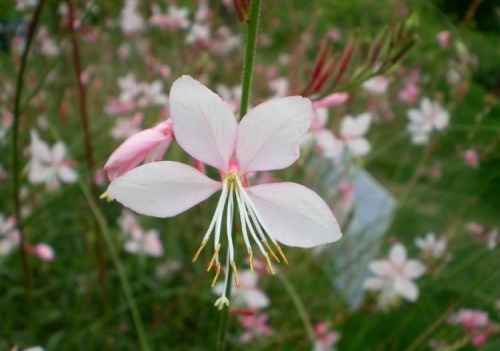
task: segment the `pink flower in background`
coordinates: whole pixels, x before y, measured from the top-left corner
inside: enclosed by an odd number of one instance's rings
[[[377,95],[384,95],[387,91],[389,85],[389,81],[386,77],[380,76],[376,76],[367,80],[362,84],[362,88],[369,92],[370,94]]]
[[[478,236],[483,234],[485,229],[483,225],[475,222],[470,222],[467,224],[467,228],[471,234]]]
[[[418,100],[420,93],[420,89],[416,83],[412,82],[407,82],[402,90],[399,91],[398,96],[400,100],[409,104],[415,104]]]
[[[13,249],[19,245],[20,241],[20,236],[19,232],[16,228],[16,222],[14,217],[10,217],[6,218],[3,214],[0,213],[0,257],[7,256]]]
[[[151,230],[143,231],[142,228],[137,228],[130,231],[129,236],[127,240],[124,245],[124,250],[129,253],[145,255],[155,257],[159,257],[163,255],[163,246],[161,241],[157,230]]]
[[[427,176],[432,179],[435,180],[437,180],[441,178],[442,172],[442,167],[440,162],[436,162],[431,168],[427,170]]]
[[[258,281],[258,275],[249,270],[245,270],[239,273],[239,287],[233,283],[231,291],[231,298],[233,302],[233,306],[255,310],[264,308],[269,306],[270,302],[266,294],[260,290],[257,285]],[[212,289],[213,294],[219,295],[224,293],[223,289],[225,288],[223,283],[217,283]]]
[[[141,84],[141,95],[138,100],[138,104],[140,107],[144,107],[152,105],[161,106],[166,106],[168,102],[168,98],[163,92],[163,84],[160,80],[156,80],[151,83],[152,84],[144,83]]]
[[[367,279],[364,283],[364,288],[368,290],[380,291],[378,302],[381,309],[386,309],[397,303],[400,297],[412,302],[417,300],[419,293],[418,286],[412,281],[424,275],[426,268],[419,260],[408,260],[406,249],[402,244],[396,244],[391,247],[388,258],[371,262],[368,268],[376,276]]]
[[[228,104],[232,112],[235,113],[239,108],[241,96],[241,89],[242,91],[241,85],[233,86],[235,87],[230,88],[222,84],[218,84],[216,89],[217,93],[222,99],[222,100]]]
[[[32,254],[36,256],[41,260],[46,262],[50,262],[54,260],[55,258],[55,253],[53,249],[48,245],[44,243],[39,243],[29,248],[28,251]]]
[[[160,8],[156,3],[152,7],[153,14],[149,20],[152,25],[160,28],[166,30],[171,30],[186,29],[190,26],[190,22],[188,18],[189,14],[189,10],[186,8],[180,8],[173,4],[169,5],[167,14],[162,14]]]
[[[440,45],[443,49],[448,49],[451,45],[453,39],[452,35],[450,31],[445,30],[440,32],[437,35],[437,39]]]
[[[195,23],[190,28],[185,40],[187,44],[197,44],[206,45],[209,43],[210,37],[210,30],[208,26],[209,25]]]
[[[316,335],[316,340],[313,347],[312,351],[333,351],[336,345],[340,339],[340,333],[334,331],[330,331],[326,323],[319,323],[314,326],[314,331]]]
[[[478,168],[479,166],[479,156],[476,150],[472,148],[465,150],[463,154],[464,160],[465,165],[466,165],[472,168]]]
[[[489,335],[493,333],[493,331],[490,327],[490,320],[487,312],[481,310],[465,309],[461,309],[457,312],[449,317],[448,322],[453,325],[460,325],[465,333],[470,337],[471,344],[476,347],[482,347],[486,342]]]
[[[115,139],[119,140],[128,138],[136,134],[141,130],[141,126],[143,118],[142,112],[138,112],[131,118],[123,118],[117,119],[114,126],[110,132],[111,136]]]
[[[272,335],[273,331],[268,324],[269,316],[265,313],[252,314],[254,315],[245,316],[240,319],[240,323],[245,330],[240,337],[240,341],[243,343],[249,343],[252,339],[262,337],[267,337]]]
[[[222,181],[214,181],[190,166],[171,161],[155,162],[138,167],[113,181],[107,191],[109,195],[136,212],[155,217],[171,217],[183,212],[206,199],[216,192],[222,190],[213,218],[194,259],[198,256],[215,229],[214,252],[209,267],[216,269],[215,281],[221,269],[219,255],[222,226],[225,221],[228,244],[226,269],[234,270],[235,284],[239,285],[235,262],[232,232],[235,207],[239,208],[243,239],[252,263],[253,254],[249,238],[253,239],[273,272],[270,258],[279,259],[274,250],[287,262],[277,241],[290,246],[311,247],[339,240],[341,236],[340,229],[328,205],[314,192],[298,184],[292,183],[262,184],[248,187],[245,177],[248,172],[265,171],[286,168],[299,158],[298,142],[310,126],[311,102],[298,96],[272,100],[262,104],[249,111],[239,124],[228,106],[221,98],[197,81],[188,76],[175,80],[170,93],[170,111],[175,137],[181,148],[194,158],[219,170]],[[224,289],[222,295],[215,304],[220,308],[230,304]],[[228,285],[227,273],[223,287]],[[274,251],[267,240],[271,241]]]
[[[31,142],[30,147],[31,159],[29,163],[29,171],[28,178],[30,182],[36,184],[45,183],[48,189],[53,190],[59,188],[60,182],[67,183],[75,183],[78,179],[78,175],[71,166],[73,163],[66,159],[66,147],[60,140],[51,148],[44,142],[40,138],[35,130],[31,130]]]
[[[107,174],[109,180],[112,181],[116,178],[126,173],[143,162],[160,161],[174,138],[171,118],[160,123],[155,127],[141,131],[133,135],[123,142],[111,155],[105,165],[104,170]]]
[[[111,99],[107,104],[105,108],[105,113],[111,115],[118,115],[125,114],[129,113],[133,111],[137,108],[137,106],[136,102],[132,100],[128,101],[124,101],[117,99]]]
[[[338,159],[341,156],[343,148],[343,143],[338,139],[335,136],[331,130],[327,128],[328,118],[328,109],[322,107],[320,108],[314,108],[313,111],[310,129],[301,140],[301,145],[308,145],[312,143],[316,146],[318,152],[319,152],[326,158],[334,160]]]
[[[120,14],[120,26],[124,34],[131,34],[143,31],[146,28],[144,20],[138,8],[140,3],[139,0],[125,0],[124,6]]]

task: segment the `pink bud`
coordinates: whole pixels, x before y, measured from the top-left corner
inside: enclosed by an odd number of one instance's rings
[[[43,243],[39,243],[41,244],[38,244],[33,247],[33,251],[36,256],[43,261],[48,262],[50,262],[54,260],[55,256],[54,250],[48,245]]]

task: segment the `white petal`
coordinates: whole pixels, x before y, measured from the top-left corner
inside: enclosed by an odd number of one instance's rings
[[[384,286],[386,283],[387,282],[383,279],[372,277],[373,278],[368,278],[364,281],[363,286],[364,289],[369,290],[381,290]]]
[[[389,261],[387,260],[378,260],[370,263],[368,267],[375,275],[390,277],[394,275],[394,271],[393,267]]]
[[[278,241],[288,246],[311,247],[336,241],[341,238],[341,232],[333,213],[323,199],[313,191],[301,185],[293,183],[259,184],[247,189],[248,193],[271,235]]]
[[[371,123],[372,117],[370,113],[364,113],[354,118],[350,116],[346,116],[341,122],[339,130],[341,135],[346,138],[358,137],[363,135],[367,132],[369,128]]]
[[[51,167],[48,167],[43,164],[36,159],[33,159],[30,164],[29,174],[28,177],[30,182],[35,183],[42,183],[46,181],[50,176],[53,172],[55,170]]]
[[[170,93],[170,111],[175,138],[181,147],[195,159],[221,170],[227,170],[230,158],[233,154],[237,125],[235,118],[229,107],[221,98],[199,82],[188,76],[183,76],[173,83]]]
[[[57,163],[63,161],[65,156],[66,150],[66,149],[65,145],[61,142],[59,141],[52,147],[51,154],[51,158],[52,162]]]
[[[180,163],[169,161],[161,161],[140,166],[117,178],[110,185],[107,191],[110,196],[134,211],[145,215],[157,217],[169,217],[174,216],[188,209],[206,199],[221,188],[221,183],[212,180],[192,167]]]
[[[347,147],[350,153],[355,156],[363,156],[367,154],[371,151],[371,146],[367,139],[360,137],[361,138],[351,139],[346,142]]]
[[[403,273],[405,277],[414,279],[419,277],[423,275],[425,273],[426,269],[425,265],[423,265],[420,261],[416,260],[409,260],[404,267],[403,272]]]
[[[330,130],[324,129],[317,133],[316,134],[316,142],[318,147],[326,158],[335,159],[339,158],[341,156],[344,149],[344,142],[336,138]]]
[[[66,183],[73,183],[77,181],[78,179],[78,175],[71,167],[63,165],[63,166],[58,167],[58,176],[60,180]]]
[[[410,280],[406,279],[396,279],[394,287],[397,292],[408,301],[415,301],[418,297],[419,292],[418,288],[414,282]]]
[[[395,265],[401,267],[405,264],[407,255],[406,254],[406,249],[403,245],[398,243],[399,244],[394,244],[391,248],[389,254],[389,258],[393,263]]]
[[[257,289],[253,289],[249,290],[243,290],[241,291],[241,295],[245,302],[246,306],[252,309],[259,309],[264,308],[269,306],[270,304],[269,298],[261,291]]]
[[[295,96],[271,100],[255,107],[243,118],[238,127],[238,135],[236,143],[236,157],[243,173],[254,171],[262,171],[286,168],[299,158],[299,141],[309,128],[311,122],[312,106],[310,100]]]
[[[51,163],[51,156],[50,149],[47,143],[41,140],[36,131],[32,129],[30,133],[31,133],[30,153],[32,158],[34,159],[43,161],[47,163]]]

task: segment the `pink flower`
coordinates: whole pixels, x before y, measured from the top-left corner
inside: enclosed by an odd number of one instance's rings
[[[313,351],[326,351],[333,350],[336,345],[340,339],[340,334],[335,331],[330,331],[326,323],[319,323],[315,325],[314,329],[316,336],[316,340],[313,347]]]
[[[473,168],[478,168],[479,166],[479,156],[476,150],[472,148],[465,150],[463,154],[465,164],[470,167]]]
[[[141,254],[150,256],[155,257],[159,257],[163,255],[163,246],[161,240],[160,240],[158,231],[154,230],[150,230],[144,231],[140,227],[130,231],[128,240],[124,243],[124,250],[129,253],[136,254]]]
[[[124,101],[117,99],[111,99],[107,104],[105,107],[105,113],[111,115],[117,115],[126,114],[131,112],[135,110],[137,106],[136,102],[132,100],[128,101]]]
[[[423,275],[426,270],[425,266],[419,260],[407,260],[406,248],[401,244],[396,244],[391,247],[388,259],[374,261],[369,264],[370,271],[375,274],[375,277],[368,278],[364,283],[364,288],[368,290],[380,291],[379,300],[379,306],[384,309],[390,307],[396,303],[400,296],[407,300],[413,302],[417,300],[419,292],[417,285],[412,281]]]
[[[407,116],[409,120],[408,130],[412,136],[412,143],[417,145],[426,144],[429,142],[429,135],[434,130],[443,130],[448,126],[450,118],[448,111],[444,110],[437,102],[432,102],[427,98],[422,98],[420,105],[420,109],[411,109],[407,111]]]
[[[376,76],[367,80],[362,84],[362,88],[363,88],[371,94],[376,95],[384,95],[387,91],[389,85],[389,81],[386,77],[380,76]]]
[[[440,45],[443,49],[448,49],[451,45],[453,38],[451,32],[450,32],[446,30],[444,31],[442,31],[437,34],[437,39]]]
[[[32,247],[32,251],[34,255],[35,255],[41,260],[46,262],[50,262],[54,260],[55,258],[55,253],[53,249],[48,245],[44,243],[40,243]]]
[[[147,129],[133,135],[122,143],[112,154],[104,166],[104,170],[107,174],[109,180],[111,181],[131,170],[144,161],[157,161],[161,159],[165,153],[174,137],[172,126],[172,121],[169,119],[160,123],[153,128]]]
[[[110,132],[111,136],[115,139],[123,139],[128,138],[136,134],[140,131],[140,126],[143,120],[143,116],[141,112],[137,112],[132,118],[121,118],[116,120],[115,125]]]
[[[136,212],[155,217],[171,217],[183,212],[206,199],[216,192],[222,190],[213,218],[194,259],[204,247],[215,228],[214,253],[208,269],[216,268],[216,280],[221,268],[219,257],[221,230],[226,212],[226,231],[228,243],[226,270],[232,268],[238,286],[233,240],[233,213],[238,206],[243,238],[251,261],[253,256],[249,238],[253,239],[273,272],[270,255],[279,261],[267,239],[282,258],[286,260],[277,241],[290,246],[311,247],[336,241],[341,237],[340,229],[328,205],[314,192],[298,184],[292,183],[278,183],[247,186],[245,175],[250,172],[275,170],[288,167],[299,158],[298,142],[310,125],[311,102],[301,97],[289,97],[270,101],[253,108],[239,124],[228,106],[221,98],[197,81],[188,76],[184,76],[174,82],[170,94],[170,111],[175,137],[181,148],[194,158],[219,170],[222,181],[214,181],[190,166],[171,161],[155,162],[141,166],[114,180],[107,191],[110,196]],[[230,304],[224,293],[215,304],[220,308]],[[223,285],[228,284],[228,274]]]
[[[364,113],[355,117],[345,116],[340,123],[339,133],[339,137],[342,142],[344,148],[353,156],[363,156],[367,154],[371,151],[371,146],[367,139],[364,137],[370,127],[372,119],[372,115],[369,113]]]
[[[434,258],[442,258],[446,256],[447,238],[445,237],[438,237],[432,232],[428,232],[425,237],[417,237],[415,240],[415,245],[421,250],[423,254],[428,255]]]
[[[3,214],[0,214],[0,257],[8,255],[13,249],[19,245],[20,241],[20,236],[19,232],[16,228],[16,222],[14,217],[5,218]]]
[[[467,224],[467,228],[471,234],[478,236],[483,234],[485,229],[484,226],[478,223],[474,222],[470,222]]]
[[[245,330],[245,332],[241,335],[240,340],[243,343],[247,343],[251,341],[255,337],[269,336],[273,334],[273,330],[269,327],[268,322],[269,316],[264,313],[260,313],[256,315],[245,316],[240,319],[240,323]]]

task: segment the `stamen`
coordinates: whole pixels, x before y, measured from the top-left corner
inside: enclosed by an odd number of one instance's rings
[[[254,275],[253,257],[253,255],[252,251],[250,247],[248,247],[248,254],[250,269],[252,275]]]
[[[230,261],[232,262],[230,264],[233,271],[234,279],[236,287],[240,288],[240,285],[238,277],[237,269],[234,261]]]
[[[289,263],[279,244],[275,241],[273,239],[273,243],[278,251],[280,255],[286,264],[289,265]]]
[[[114,200],[108,193],[106,190],[104,193],[99,196],[99,199],[105,199],[108,203]]]
[[[214,251],[214,252],[208,266],[207,271],[208,273],[211,270],[212,266],[213,265],[219,251],[221,246],[221,244],[219,243]],[[219,267],[220,269],[220,264]]]
[[[265,252],[264,256],[267,262],[267,264],[270,270],[271,274],[275,275],[275,271],[272,265],[272,263],[270,259],[268,254],[266,253]]]
[[[205,246],[207,242],[207,240],[203,240],[203,241],[200,246],[197,250],[192,260],[192,262],[195,262],[197,259],[199,255]]]
[[[215,285],[221,270],[221,265],[219,264],[217,264],[217,267],[215,275],[213,280],[211,284],[212,289]]]
[[[279,263],[280,263],[280,261],[268,243],[267,240],[263,239],[265,240],[262,240],[262,241],[268,250],[271,254],[274,259]]]
[[[226,220],[226,226],[227,224],[226,230],[228,241],[228,246],[229,260],[232,261],[234,260],[234,249],[232,235],[232,228],[233,230],[232,224],[234,209],[234,201],[233,197],[234,189],[234,185],[232,182],[230,185],[230,189],[228,197],[229,198],[227,207]]]

